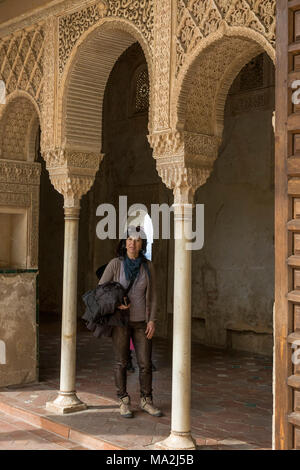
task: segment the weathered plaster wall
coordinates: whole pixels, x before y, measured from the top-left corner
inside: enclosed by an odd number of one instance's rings
[[[0,339],[1,343],[0,366],[0,386],[33,382],[37,379],[37,343],[36,304],[36,273],[0,274]]]
[[[271,119],[274,106],[274,88],[273,65],[265,54],[259,57],[241,72],[232,87],[227,101],[225,115],[225,125],[222,145],[212,173],[206,184],[196,192],[195,202],[205,204],[205,242],[203,250],[193,252],[193,294],[192,299],[193,333],[194,338],[208,344],[264,353],[272,354],[272,314],[274,295],[274,142]]]

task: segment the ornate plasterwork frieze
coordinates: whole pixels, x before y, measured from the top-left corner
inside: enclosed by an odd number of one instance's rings
[[[40,180],[41,168],[39,163],[21,163],[13,162],[9,160],[0,160],[0,181],[2,187],[2,183],[16,183],[32,185],[40,185]]]
[[[4,206],[23,207],[29,207],[31,202],[30,194],[17,193],[13,192],[8,193],[6,192],[0,192],[0,206]]]
[[[179,156],[183,158],[184,162],[197,166],[201,165],[210,167],[216,158],[221,139],[215,136],[206,135],[183,131],[170,131],[163,133],[155,133],[148,136],[149,143],[153,149],[153,157],[159,161],[162,161],[162,159],[178,157]]]
[[[44,75],[43,98],[43,102],[41,115],[42,123],[41,146],[42,149],[49,148],[54,145],[55,139],[55,128],[56,124],[55,119],[55,108],[56,66],[57,68],[56,59],[56,53],[57,43],[56,39],[57,27],[57,19],[50,17],[45,23],[45,38],[48,48],[47,52],[44,56]]]
[[[176,75],[185,61],[187,55],[193,50],[200,40],[217,31],[224,22],[229,26],[247,27],[259,33],[273,46],[275,45],[275,30],[276,0],[178,0],[177,14]]]
[[[92,171],[97,171],[102,160],[104,154],[88,153],[75,151],[58,148],[54,149],[43,152],[43,156],[46,162],[46,166],[48,170],[52,170],[56,168],[77,168],[84,169]]]
[[[86,31],[104,17],[113,18],[123,18],[132,22],[138,28],[149,44],[151,49],[153,40],[153,25],[154,21],[153,6],[153,0],[100,0],[95,4],[82,9],[59,18],[59,71],[62,74],[67,61],[75,45],[82,35]]]
[[[4,80],[6,86],[7,94],[9,94],[16,90],[23,90],[29,93],[35,99],[37,103],[41,103],[42,95],[43,73],[43,56],[45,41],[43,25],[37,25],[20,31],[0,40],[0,79]]]
[[[171,49],[171,28],[172,20],[171,13],[172,9],[170,0],[161,0],[155,4],[155,33],[154,52],[155,58],[154,62],[155,72],[155,80],[153,84],[154,89],[153,98],[154,102],[153,109],[153,129],[157,131],[170,128],[169,119],[170,83]]]

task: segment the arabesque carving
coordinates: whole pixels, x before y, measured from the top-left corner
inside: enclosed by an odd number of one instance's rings
[[[177,32],[176,55],[176,75],[185,61],[188,54],[193,50],[200,40],[217,31],[223,23],[232,26],[249,28],[259,33],[273,46],[275,45],[275,32],[276,0],[234,0],[230,1],[226,0],[178,0],[177,5]]]
[[[62,75],[64,68],[73,48],[84,32],[99,21],[103,17],[110,17],[123,18],[134,23],[143,35],[151,48],[153,40],[153,24],[154,20],[153,5],[153,0],[101,0],[95,4],[60,18],[59,21],[59,70]]]
[[[82,196],[88,192],[94,182],[96,173],[102,160],[103,156],[102,154],[85,153],[57,148],[43,152],[43,156],[46,162],[46,166],[49,172],[51,182],[57,191],[64,196],[65,203],[65,207],[79,207],[79,202]]]
[[[206,182],[211,173],[211,169],[203,167],[195,167],[186,166],[184,162],[180,159],[175,158],[173,159],[168,159],[162,162],[161,161],[157,162],[157,170],[159,175],[164,183],[168,188],[173,190],[174,196],[174,204],[192,204],[195,191]]]
[[[26,97],[20,96],[9,103],[0,120],[0,137],[1,153],[0,158],[16,160],[29,160],[34,161],[35,153],[30,147],[30,141],[31,137],[34,139],[36,135],[31,136],[33,129],[33,125],[37,122],[38,118],[35,108],[31,101]]]
[[[261,52],[261,46],[253,41],[248,41],[241,37],[225,37],[215,42],[209,47],[205,48],[190,68],[181,85],[179,82],[175,92],[178,98],[178,102],[174,101],[172,109],[172,115],[176,121],[176,125],[193,133],[222,136],[223,128],[224,109],[227,95],[230,87],[234,79],[244,65],[248,63],[251,59]]]
[[[80,168],[93,171],[97,171],[102,160],[104,154],[88,153],[81,152],[69,150],[59,148],[43,151],[43,156],[46,162],[46,166],[48,170],[58,168],[67,167]]]
[[[55,109],[56,67],[57,67],[55,58],[57,43],[56,37],[57,27],[57,18],[49,18],[45,24],[45,38],[48,48],[47,53],[44,57],[44,76],[43,97],[43,101],[41,113],[42,124],[41,145],[42,150],[51,148],[54,144],[55,138],[55,127],[57,124],[55,121]]]
[[[1,159],[0,162],[0,178],[1,186],[3,182],[4,183],[17,183],[31,185],[40,185],[40,179],[41,169],[39,163],[15,162],[14,161]]]
[[[148,136],[149,143],[153,149],[153,156],[159,163],[168,158],[171,162],[174,157],[180,157],[187,163],[190,165],[199,166],[200,164],[203,166],[212,167],[214,161],[217,157],[219,146],[221,142],[221,138],[214,136],[200,134],[184,131],[170,131],[163,133],[155,133]]]
[[[43,56],[45,40],[44,35],[43,25],[35,25],[30,28],[20,31],[6,38],[0,39],[0,79],[4,80],[6,87],[7,95],[18,89],[26,91],[40,104],[42,97],[43,73]]]
[[[194,193],[198,187],[204,184],[211,173],[215,159],[217,158],[218,150],[221,140],[214,136],[204,135],[187,132],[173,131],[162,133],[155,133],[148,136],[149,142],[153,149],[153,155],[156,160],[156,167],[159,175],[166,186],[173,190],[176,203],[192,203]]]
[[[155,79],[153,84],[154,88],[153,93],[153,107],[152,111],[153,115],[153,130],[160,130],[167,129],[171,126],[169,125],[170,95],[170,78],[171,52],[170,48],[171,44],[171,33],[172,15],[171,0],[161,0],[155,4],[155,31],[154,50],[155,59],[154,63],[155,71]]]

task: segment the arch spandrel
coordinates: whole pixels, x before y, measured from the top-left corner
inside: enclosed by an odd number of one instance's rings
[[[143,50],[146,60],[149,74],[150,90],[149,127],[151,126],[152,106],[152,60],[150,48],[140,31],[128,21],[108,18],[104,18],[97,24],[92,27],[82,36],[73,50],[68,61],[60,82],[59,103],[58,138],[59,145],[66,149],[71,148],[79,151],[99,153],[102,146],[102,120],[104,92],[111,71],[114,65],[123,52],[135,42],[139,42]]]

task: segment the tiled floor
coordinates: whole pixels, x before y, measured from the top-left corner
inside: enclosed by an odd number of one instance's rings
[[[113,367],[113,359],[110,339],[96,339],[79,324],[78,330],[77,351],[77,392],[79,397],[89,405],[88,410],[70,415],[58,416],[45,411],[45,403],[55,397],[59,384],[60,338],[59,325],[53,324],[41,325],[40,342],[40,383],[21,387],[9,387],[0,390],[0,400],[42,416],[50,416],[52,421],[87,434],[93,439],[98,439],[126,449],[152,449],[155,443],[168,436],[170,429],[171,393],[171,344],[164,340],[158,339],[154,341],[153,361],[158,370],[153,373],[154,401],[162,409],[164,416],[160,418],[154,418],[139,410],[138,372],[128,373],[128,391],[131,396],[135,418],[130,420],[123,419],[119,416],[112,371]],[[271,449],[272,399],[272,359],[257,355],[237,352],[226,352],[193,344],[192,351],[192,431],[199,449]]]

